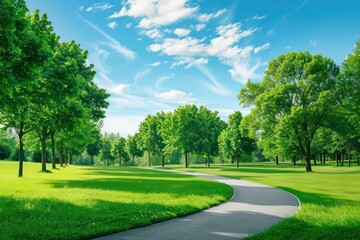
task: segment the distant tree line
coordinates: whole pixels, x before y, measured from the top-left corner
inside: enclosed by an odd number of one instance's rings
[[[18,138],[19,177],[23,176],[24,144],[38,147],[41,151],[42,171],[46,171],[47,145],[50,143],[52,168],[56,168],[55,159],[58,154],[61,165],[71,162],[74,153],[83,151],[89,143],[93,143],[99,133],[98,121],[105,117],[104,110],[110,105],[106,100],[109,96],[104,89],[100,89],[93,81],[95,75],[94,66],[87,63],[88,52],[81,49],[79,44],[73,42],[60,42],[60,37],[53,31],[53,27],[46,14],[40,15],[38,9],[30,15],[24,0],[4,0],[1,5],[0,18],[0,80],[1,84],[0,93],[0,123],[3,128],[14,130]],[[6,152],[9,148],[9,144],[1,140],[0,155],[7,156]]]

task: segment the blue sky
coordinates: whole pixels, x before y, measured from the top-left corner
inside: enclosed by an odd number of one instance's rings
[[[219,111],[219,115],[225,120],[230,113],[238,109],[245,114],[250,110],[243,109],[238,105],[237,94],[247,80],[260,81],[269,61],[286,52],[307,50],[314,54],[320,53],[340,64],[352,50],[355,43],[360,37],[360,1],[352,0],[271,0],[121,0],[113,1],[55,0],[50,1],[38,0],[28,0],[27,5],[31,12],[37,9],[47,13],[62,41],[74,40],[89,51],[89,62],[95,64],[96,75],[95,82],[111,94],[110,103],[102,131],[119,133],[124,136],[134,133],[145,116],[160,111],[170,111],[180,105],[191,104],[204,105],[213,110]]]

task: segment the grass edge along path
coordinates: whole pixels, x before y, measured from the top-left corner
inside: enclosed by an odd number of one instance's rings
[[[41,173],[39,164],[33,163],[26,163],[26,173],[24,178],[16,178],[17,162],[0,161],[0,179],[2,186],[0,190],[0,239],[88,239],[127,230],[194,213],[226,201],[233,195],[233,189],[227,185],[204,179],[179,174],[125,167],[79,167],[73,166],[52,170],[52,173]]]
[[[301,208],[298,213],[273,226],[261,233],[249,237],[248,240],[267,239],[297,239],[301,240],[316,239],[340,239],[355,240],[360,239],[360,168],[356,166],[350,168],[346,167],[326,166],[314,166],[313,172],[306,173],[303,166],[293,166],[290,164],[281,164],[279,167],[272,164],[244,164],[238,169],[232,165],[214,165],[210,168],[194,164],[188,169],[176,166],[168,166],[169,169],[174,169],[182,171],[190,171],[199,172],[245,180],[272,186],[284,190],[293,194],[299,198],[301,202]]]

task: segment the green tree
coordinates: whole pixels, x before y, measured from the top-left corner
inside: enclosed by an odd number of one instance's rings
[[[245,127],[240,128],[243,119],[242,115],[240,111],[235,111],[233,114],[229,115],[229,118],[227,128],[223,130],[219,137],[219,144],[220,150],[223,155],[236,161],[236,166],[239,167],[241,155],[243,153],[249,154],[256,149],[255,145],[255,141],[249,137],[247,131]]]
[[[142,157],[144,153],[144,152],[139,145],[139,134],[137,133],[136,132],[133,136],[129,135],[126,141],[126,151],[131,158],[132,162],[132,166],[134,166],[134,159],[137,157]]]
[[[220,134],[226,127],[226,123],[220,119],[217,111],[212,112],[207,107],[201,106],[199,110],[199,118],[201,127],[200,130],[201,131],[199,141],[199,147],[198,152],[205,155],[207,165],[210,167],[210,156],[217,156],[219,153],[219,148],[218,139]]]
[[[102,148],[100,152],[99,159],[104,162],[104,165],[110,166],[111,164],[115,159],[115,158],[112,154],[112,145],[110,141],[106,139],[103,140]]]
[[[143,150],[148,152],[148,162],[150,168],[151,166],[151,154],[153,154],[157,153],[157,147],[158,133],[156,117],[149,114],[145,119],[144,121],[140,123],[139,130],[139,145]]]
[[[269,63],[268,68],[265,72],[265,75],[260,87],[255,88],[255,94],[250,94],[250,87],[255,86],[250,82],[247,83],[245,88],[241,89],[239,96],[240,103],[245,106],[253,105],[254,107],[251,112],[253,122],[251,127],[255,128],[259,135],[258,140],[276,143],[280,141],[285,141],[290,144],[301,153],[306,162],[306,171],[311,171],[311,144],[318,129],[321,128],[336,102],[335,89],[339,68],[333,61],[321,55],[312,55],[307,52],[295,52],[284,55],[281,55]]]
[[[94,156],[98,156],[102,147],[102,143],[101,136],[99,129],[97,127],[93,129],[92,129],[91,133],[92,139],[91,143],[87,145],[87,146],[86,150],[89,155],[91,159],[91,165],[94,165]]]
[[[119,162],[119,166],[121,166],[123,161],[127,160],[128,156],[128,154],[126,150],[126,139],[122,137],[120,137],[113,143],[111,151],[113,156],[117,158]]]

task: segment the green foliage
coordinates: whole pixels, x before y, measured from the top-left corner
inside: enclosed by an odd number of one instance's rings
[[[123,161],[127,163],[129,161],[129,157],[127,152],[126,149],[126,139],[122,137],[120,137],[114,142],[111,148],[111,152],[112,156],[113,156],[118,159],[119,163],[120,167]]]
[[[288,153],[298,152],[306,159],[307,165],[306,170],[311,172],[311,165],[310,161],[311,151],[311,144],[318,130],[325,125],[327,119],[331,119],[331,114],[334,110],[337,102],[336,86],[339,69],[333,61],[320,55],[312,55],[308,52],[292,53],[281,55],[269,63],[263,80],[260,84],[255,84],[248,82],[245,88],[240,91],[239,97],[240,103],[246,106],[255,105],[246,121],[248,127],[253,129],[248,132],[257,138],[258,144],[264,151],[264,155],[268,157],[272,157]]]
[[[38,163],[42,162],[42,151],[40,150],[37,150],[33,151],[31,158],[32,160],[32,162],[40,162]],[[47,152],[46,157],[46,162],[49,163],[51,162],[51,160],[49,152]]]
[[[27,179],[25,185],[23,180],[13,177],[17,166],[15,162],[0,161],[0,207],[1,211],[0,218],[1,225],[0,232],[1,239],[89,239],[139,227],[197,212],[224,201],[231,197],[233,193],[231,187],[221,183],[185,175],[125,167],[80,167],[70,166],[46,175],[38,171],[38,164],[30,163],[25,163]],[[35,228],[34,225],[41,225],[41,228]]]
[[[134,160],[137,157],[141,157],[144,155],[144,151],[140,148],[139,143],[139,135],[140,134],[136,133],[132,136],[128,136],[126,143],[125,149],[132,161],[132,166],[134,166],[135,165]]]
[[[4,144],[0,144],[0,160],[4,160],[9,158],[11,155],[11,149],[8,145]]]
[[[100,152],[99,159],[105,163],[103,164],[108,166],[112,165],[114,160],[115,160],[115,156],[113,155],[111,149],[112,151],[112,145],[110,141],[105,139],[102,144],[102,148]]]

